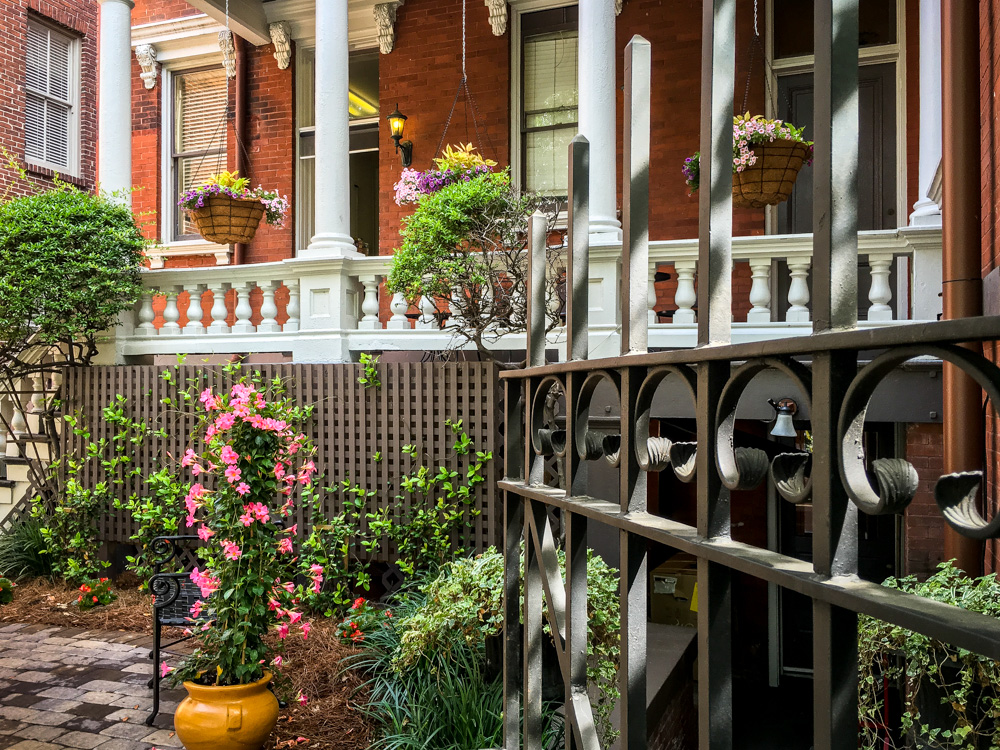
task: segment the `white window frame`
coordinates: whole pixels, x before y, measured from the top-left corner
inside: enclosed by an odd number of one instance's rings
[[[41,28],[64,39],[69,42],[69,68],[68,73],[70,94],[68,100],[59,100],[45,92],[30,89],[25,79],[25,94],[29,93],[64,104],[69,104],[70,112],[68,124],[67,165],[59,165],[43,160],[28,157],[25,148],[25,161],[28,166],[51,170],[55,172],[76,178],[81,178],[81,154],[80,99],[81,53],[82,41],[80,37],[42,18],[30,14],[27,19],[27,25]],[[25,128],[27,103],[25,99]]]
[[[895,106],[896,110],[896,161],[897,203],[896,207],[897,225],[902,228],[907,225],[910,209],[907,197],[907,135],[906,66],[907,62],[906,33],[906,0],[896,0],[896,44],[863,47],[859,49],[859,66],[894,63],[896,72]],[[770,90],[778,92],[778,76],[814,72],[815,55],[807,55],[774,60],[774,0],[766,0],[765,56],[770,66],[768,74]],[[777,212],[772,205],[766,208],[765,232],[769,234],[777,233]],[[773,103],[768,99],[765,106],[765,117],[774,118]]]
[[[511,68],[510,149],[509,160],[512,179],[519,188],[523,188],[522,181],[523,167],[523,141],[521,131],[521,116],[523,104],[522,81],[521,73],[523,40],[522,35],[522,14],[579,5],[575,0],[511,0],[510,5],[509,23],[511,30]]]

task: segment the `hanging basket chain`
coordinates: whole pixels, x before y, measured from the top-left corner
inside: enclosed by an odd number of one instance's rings
[[[758,51],[763,60],[764,70],[764,80],[766,101],[773,102],[776,117],[778,101],[777,94],[771,87],[771,77],[773,73],[773,68],[766,54],[759,30],[758,17],[758,0],[754,0],[753,31],[754,36],[750,48],[750,55],[744,94],[740,114],[748,112],[748,103],[755,61]],[[784,99],[789,115],[792,111],[792,103],[785,91]]]
[[[479,127],[479,111],[475,100],[468,85],[466,62],[467,34],[466,26],[466,0],[462,2],[462,46],[461,50],[462,74],[461,80],[445,123],[444,129],[434,154],[440,155],[458,103],[464,90],[466,109],[466,120],[468,121],[468,111],[470,104],[472,111],[472,121],[475,134],[477,147],[481,149],[483,145]],[[483,131],[492,156],[496,158],[496,150],[489,136],[488,128],[484,126]]]

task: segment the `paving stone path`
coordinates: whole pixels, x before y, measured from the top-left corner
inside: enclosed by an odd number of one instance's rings
[[[172,714],[184,691],[162,690],[160,713],[152,728],[144,723],[152,704],[151,691],[146,685],[152,669],[148,658],[152,637],[135,633],[114,633],[33,625],[0,625],[0,750],[140,750],[178,748],[182,746],[173,733]]]

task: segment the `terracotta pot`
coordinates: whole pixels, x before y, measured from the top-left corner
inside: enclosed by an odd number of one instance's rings
[[[193,222],[201,235],[207,240],[221,244],[247,243],[252,240],[265,213],[263,204],[256,198],[237,199],[227,195],[219,194],[208,198],[202,208],[188,209]]]
[[[733,174],[733,204],[737,207],[758,209],[770,205],[776,205],[788,199],[791,193],[799,171],[803,165],[811,156],[809,147],[802,143],[784,140],[777,140],[769,143],[752,145],[752,150],[757,158],[755,164],[747,167],[741,172]]]
[[[183,682],[188,695],[178,706],[174,719],[175,732],[187,750],[261,750],[277,722],[279,711],[278,701],[268,687],[273,675],[266,671],[264,677],[253,684],[234,686],[204,686],[189,682]]]

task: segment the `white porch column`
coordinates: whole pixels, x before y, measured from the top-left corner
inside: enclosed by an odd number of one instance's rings
[[[359,257],[351,235],[350,225],[348,36],[348,0],[325,0],[316,3],[315,106],[315,233],[308,247],[299,256],[311,259],[326,258]]]
[[[613,0],[579,0],[579,63],[578,69],[579,131],[590,141],[590,244],[605,244],[622,242],[621,225],[617,218],[617,185],[616,166],[617,150],[616,127],[616,94],[615,5]]]
[[[117,200],[131,207],[132,166],[131,139],[132,123],[132,87],[131,12],[134,7],[132,0],[100,0],[98,149],[99,153],[98,180],[102,189],[109,193],[123,191]]]
[[[920,105],[919,128],[919,200],[914,204],[910,219],[910,226],[942,226],[941,211],[935,202],[929,197],[942,156],[942,118],[941,5],[940,0],[920,0],[919,89]]]

